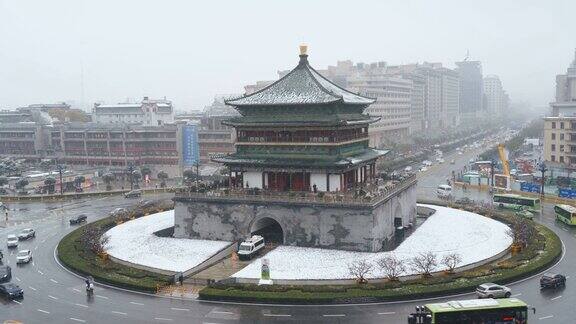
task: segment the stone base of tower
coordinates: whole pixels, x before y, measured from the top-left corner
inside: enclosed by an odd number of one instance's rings
[[[175,227],[174,236],[178,238],[207,239],[214,240],[241,241],[254,234],[267,236],[278,243],[286,245],[375,252],[381,250],[394,238],[395,228],[415,221],[416,213],[416,178],[410,178],[381,193],[378,197],[353,201],[344,201],[337,199],[330,201],[325,196],[321,199],[299,199],[295,197],[279,197],[215,195],[188,193],[178,193],[175,198]]]

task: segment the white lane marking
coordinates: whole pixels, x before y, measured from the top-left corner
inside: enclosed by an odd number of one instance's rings
[[[58,300],[58,298],[51,295],[48,295],[49,298],[56,300]]]
[[[37,289],[31,286],[28,286],[28,288],[34,291],[38,290]]]
[[[85,323],[86,321],[81,319],[73,318],[71,316],[70,320],[78,322]]]
[[[41,309],[37,309],[38,312],[41,312],[47,314],[51,314],[49,313],[51,312],[47,311]]]
[[[108,297],[100,295],[95,295],[96,297],[104,299],[110,299]]]
[[[44,275],[44,273],[42,271],[38,270],[37,270],[39,274]]]
[[[213,311],[210,313],[221,314],[225,314],[234,315],[234,313],[233,312],[223,311]]]
[[[79,289],[73,288],[73,290],[80,293],[81,291]]]
[[[41,243],[45,243],[47,241],[45,239],[41,241]]]
[[[563,228],[561,229],[567,232],[569,230],[565,228]]]
[[[549,319],[555,317],[553,315],[549,315],[549,316],[540,317],[539,320]]]
[[[21,280],[19,277],[15,277],[16,280],[20,282]]]
[[[344,317],[347,315],[343,314],[324,314],[321,316],[326,317]]]
[[[173,319],[166,318],[156,317],[153,319],[160,321],[173,321]]]
[[[138,305],[143,306],[144,304],[136,302],[130,302],[130,304]]]
[[[81,307],[88,308],[89,306],[83,304],[79,304],[77,303],[74,305]]]
[[[180,308],[176,308],[172,307],[171,309],[177,311],[190,311],[190,309]]]
[[[562,298],[562,295],[558,296],[557,296],[553,298],[551,298],[552,302],[554,300],[560,299],[558,298]]]
[[[517,293],[519,294],[515,294],[510,297],[517,297],[522,295],[522,293]]]
[[[54,280],[55,279],[50,279],[51,282],[58,284],[58,281]]]
[[[397,313],[395,312],[382,312],[378,313],[378,315],[392,315]]]
[[[11,300],[14,302],[20,305],[21,305],[21,302],[16,300]]]
[[[36,250],[38,249],[38,246],[37,246],[33,249]]]
[[[111,313],[122,315],[127,315],[127,313],[116,311],[111,311]]]
[[[291,315],[289,314],[263,314],[263,316],[274,317],[291,317]]]

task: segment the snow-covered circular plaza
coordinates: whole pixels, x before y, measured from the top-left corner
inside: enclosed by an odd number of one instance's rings
[[[352,279],[347,266],[356,261],[365,260],[373,264],[375,269],[367,278],[382,278],[386,275],[376,266],[376,262],[388,255],[393,255],[398,259],[407,261],[422,253],[433,252],[439,261],[446,255],[457,254],[461,257],[460,267],[479,263],[505,253],[512,243],[512,238],[507,234],[508,226],[495,220],[470,212],[432,205],[418,205],[436,210],[433,214],[393,251],[373,253],[335,250],[289,246],[279,246],[264,256],[269,260],[272,280],[327,280]],[[167,211],[139,218],[114,227],[105,234],[110,237],[106,246],[108,254],[116,259],[153,269],[174,272],[185,272],[196,267],[231,244],[231,242],[158,237],[153,233],[174,226],[174,211]],[[259,279],[261,274],[261,259],[259,258],[232,276],[241,281],[249,281]],[[417,274],[409,266],[404,275]],[[440,264],[433,270],[438,271],[444,270],[445,266]]]

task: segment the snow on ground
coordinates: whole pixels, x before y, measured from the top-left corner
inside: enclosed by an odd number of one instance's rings
[[[183,239],[155,236],[154,232],[174,226],[174,210],[154,214],[135,219],[114,227],[105,233],[110,237],[106,249],[109,254],[115,258],[133,263],[164,270],[183,272],[196,266],[230,244],[230,242],[205,240]]]
[[[498,254],[506,249],[512,244],[512,240],[506,233],[508,227],[502,223],[470,212],[432,205],[421,205],[437,210],[421,226],[392,252],[369,253],[365,252],[352,252],[336,250],[287,246],[280,246],[266,255],[270,265],[272,279],[349,279],[353,277],[348,274],[348,265],[354,261],[364,259],[371,262],[374,266],[374,272],[368,277],[377,278],[383,278],[384,274],[377,269],[376,261],[387,255],[394,254],[397,258],[407,260],[420,253],[433,251],[440,261],[445,254],[458,253],[462,258],[461,266],[477,262]],[[243,278],[260,278],[261,262],[260,258],[232,276]],[[444,270],[443,266],[439,265],[436,270]],[[409,269],[407,275],[416,273]]]

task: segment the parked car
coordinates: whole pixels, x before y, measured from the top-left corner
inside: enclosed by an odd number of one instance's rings
[[[11,267],[9,266],[0,266],[0,283],[2,283],[9,282],[11,279],[12,278],[11,273]]]
[[[71,226],[72,225],[82,223],[87,221],[87,216],[85,214],[81,214],[69,220]]]
[[[566,282],[566,278],[565,276],[561,274],[551,273],[545,273],[540,279],[540,287],[541,289],[548,288],[555,288],[563,286],[565,286]]]
[[[4,284],[0,284],[0,295],[3,295],[11,299],[16,299],[23,298],[23,291],[18,285],[11,283],[2,283]]]
[[[14,248],[18,246],[18,238],[17,236],[12,234],[7,236],[7,247],[10,248]]]
[[[485,283],[478,286],[476,290],[476,295],[477,293],[478,298],[509,298],[511,295],[511,289],[505,286],[499,285],[492,283]]]
[[[16,256],[17,264],[28,263],[31,261],[32,261],[32,254],[30,250],[20,250],[17,254]]]
[[[18,239],[21,240],[25,240],[36,237],[35,236],[35,230],[34,230],[30,228],[24,228],[18,235]]]
[[[132,190],[132,191],[125,193],[124,196],[126,198],[137,198],[141,197],[142,193],[142,191],[140,190]]]
[[[249,239],[241,243],[238,251],[238,255],[241,260],[248,260],[250,259],[259,253],[259,251],[265,247],[265,242],[263,237],[258,235],[254,235]]]

